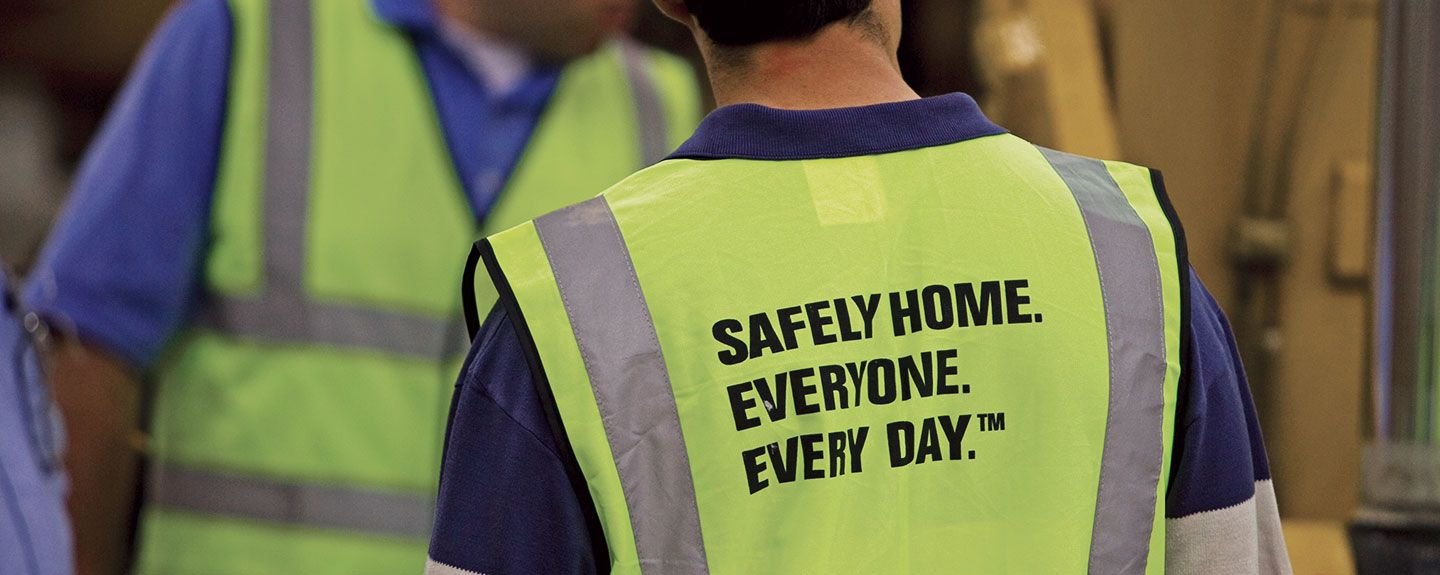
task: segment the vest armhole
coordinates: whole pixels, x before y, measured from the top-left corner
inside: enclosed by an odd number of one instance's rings
[[[488,239],[482,239],[474,245],[467,267],[466,276],[463,287],[466,319],[473,340],[480,327],[479,311],[475,299],[475,276],[479,263],[483,262],[498,294],[498,305],[503,306],[523,351],[541,407],[554,438],[556,451],[582,511],[596,567],[601,574],[611,571],[608,545],[598,511],[563,424],[553,392],[536,345],[521,308]]]
[[[487,240],[480,240],[474,244],[466,264],[462,284],[462,301],[464,316],[470,342],[473,344],[482,325],[482,321],[476,300],[475,277],[479,264],[483,258],[483,250],[490,249]],[[486,268],[491,268],[488,259]],[[489,259],[493,260],[493,249],[492,255]]]
[[[1159,203],[1174,233],[1177,257],[1180,294],[1180,330],[1181,370],[1177,388],[1176,407],[1172,437],[1172,450],[1166,496],[1175,485],[1180,461],[1176,449],[1183,425],[1192,377],[1189,369],[1192,364],[1193,346],[1191,330],[1191,276],[1187,242],[1183,225],[1168,195],[1162,172],[1152,168],[1150,172],[1152,187]]]

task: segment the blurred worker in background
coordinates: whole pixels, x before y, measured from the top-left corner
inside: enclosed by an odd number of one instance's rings
[[[429,574],[471,573],[1285,573],[1289,568],[1260,431],[1226,321],[1187,263],[1183,234],[1154,171],[1037,148],[991,123],[964,93],[922,100],[903,82],[895,56],[900,34],[901,0],[656,0],[666,13],[689,26],[700,43],[720,107],[675,154],[597,197],[488,238],[475,249],[502,297],[475,337],[451,417]],[[473,322],[489,302],[480,300],[466,314]]]
[[[32,343],[44,337],[43,326],[30,317],[28,325],[21,323],[24,314],[4,266],[0,261],[0,572],[9,575],[70,575],[73,571],[71,538],[64,505],[65,481],[61,458],[63,432],[40,368],[40,358]]]
[[[457,299],[464,249],[484,230],[497,230],[594,194],[663,155],[689,134],[700,112],[694,75],[682,62],[618,38],[639,6],[629,0],[287,0],[189,0],[176,6],[147,49],[79,172],[73,197],[27,288],[28,299],[66,337],[57,364],[57,394],[72,424],[73,510],[81,573],[110,574],[124,570],[139,445],[145,446],[147,484],[138,534],[138,573],[394,573],[420,569],[433,520],[433,497],[450,386],[463,352],[464,328]],[[148,442],[135,440],[138,413],[148,414]]]

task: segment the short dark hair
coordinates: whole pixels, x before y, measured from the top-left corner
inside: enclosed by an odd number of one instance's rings
[[[830,24],[846,19],[853,20],[865,14],[870,8],[872,0],[684,0],[684,4],[695,17],[710,39],[721,46],[742,47],[766,42],[803,39],[815,34]]]

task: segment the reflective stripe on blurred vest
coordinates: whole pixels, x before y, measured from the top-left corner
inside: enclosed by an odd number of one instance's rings
[[[175,345],[158,379],[152,425],[154,454],[143,525],[139,572],[251,573],[287,571],[317,573],[391,573],[423,568],[448,399],[465,341],[456,298],[458,254],[480,233],[450,159],[425,76],[406,32],[376,19],[365,1],[230,0],[235,32],[228,117],[212,217],[212,237],[205,279],[208,292],[196,327]],[[502,229],[557,207],[586,199],[661,156],[693,129],[698,104],[690,70],[670,57],[621,41],[567,66],[510,182],[485,223],[486,230]]]
[[[1183,239],[1150,170],[1042,150],[1008,134],[885,155],[801,161],[670,160],[639,173],[601,196],[482,240],[471,260],[483,259],[532,357],[604,527],[615,573],[970,572],[1139,574],[1164,572],[1163,510],[1181,365]]]

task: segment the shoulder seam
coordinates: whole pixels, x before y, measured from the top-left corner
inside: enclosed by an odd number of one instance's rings
[[[542,438],[523,424],[517,419],[486,390],[483,386],[479,386],[475,391],[478,397],[483,399],[492,405],[511,422],[521,429],[552,457],[557,464],[561,464],[561,458],[552,447],[546,445]]]

